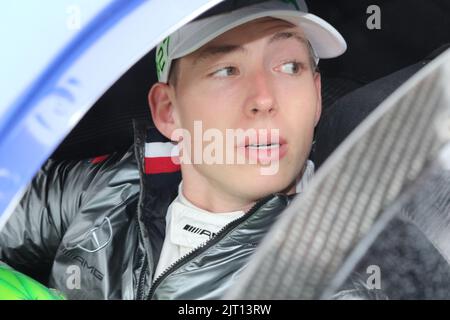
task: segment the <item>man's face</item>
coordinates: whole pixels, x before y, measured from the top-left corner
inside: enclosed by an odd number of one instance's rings
[[[177,84],[170,93],[176,127],[187,129],[192,137],[191,145],[201,144],[203,148],[212,142],[194,141],[194,121],[201,121],[203,132],[212,128],[217,129],[226,137],[226,129],[255,129],[260,132],[278,129],[280,142],[276,174],[263,175],[260,168],[269,166],[256,155],[257,163],[235,164],[182,164],[183,179],[197,179],[198,183],[205,183],[231,197],[235,196],[250,201],[254,201],[268,194],[290,189],[301,172],[310,151],[314,128],[320,116],[321,109],[320,76],[311,69],[309,52],[305,36],[301,29],[281,20],[270,18],[262,18],[240,26],[223,34],[195,52],[178,60]],[[254,148],[249,151],[248,142],[243,145],[241,141],[232,145],[237,156],[251,157],[255,160]]]

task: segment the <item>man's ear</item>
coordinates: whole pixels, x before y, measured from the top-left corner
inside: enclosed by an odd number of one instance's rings
[[[319,72],[315,72],[314,76],[314,80],[317,96],[317,102],[315,118],[315,122],[314,126],[316,126],[318,123],[319,122],[322,110],[322,105],[321,86],[321,76]]]
[[[170,140],[173,131],[178,128],[175,118],[173,100],[173,93],[171,92],[172,88],[167,84],[159,82],[154,84],[150,90],[148,95],[148,99],[150,110],[152,116],[153,122],[158,130],[166,137]]]

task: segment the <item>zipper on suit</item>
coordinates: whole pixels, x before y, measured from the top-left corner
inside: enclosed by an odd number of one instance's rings
[[[271,195],[265,197],[257,202],[241,217],[229,223],[222,228],[215,236],[196,248],[191,251],[177,260],[162,272],[153,282],[148,295],[148,299],[151,299],[155,292],[159,284],[173,272],[184,264],[191,259],[192,259],[216,244],[228,234],[231,230],[235,228],[250,217],[264,204],[274,197],[272,193]]]
[[[139,260],[142,265],[142,268],[140,273],[139,274],[139,278],[136,293],[136,300],[144,300],[146,299],[144,290],[145,284],[145,274],[147,273],[148,265],[148,258],[144,252]],[[138,233],[143,237],[141,233],[141,227],[139,223],[139,219],[138,218],[136,222],[138,230]]]

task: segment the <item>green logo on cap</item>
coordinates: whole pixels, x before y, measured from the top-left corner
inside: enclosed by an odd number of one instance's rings
[[[166,63],[168,55],[168,49],[170,38],[171,37],[166,37],[162,42],[158,49],[157,53],[156,54],[156,69],[158,77],[159,79],[166,65]]]
[[[281,1],[286,3],[288,4],[292,4],[295,8],[296,10],[301,11],[296,0],[281,0]]]

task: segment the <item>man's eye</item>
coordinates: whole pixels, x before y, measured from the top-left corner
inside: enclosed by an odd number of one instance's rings
[[[294,62],[291,62],[285,63],[280,66],[280,71],[285,73],[292,74],[298,74],[300,71],[301,67],[301,63],[293,61]]]
[[[238,69],[236,67],[228,66],[223,68],[222,68],[214,72],[213,73],[212,75],[216,77],[226,77],[239,74],[238,73]]]

